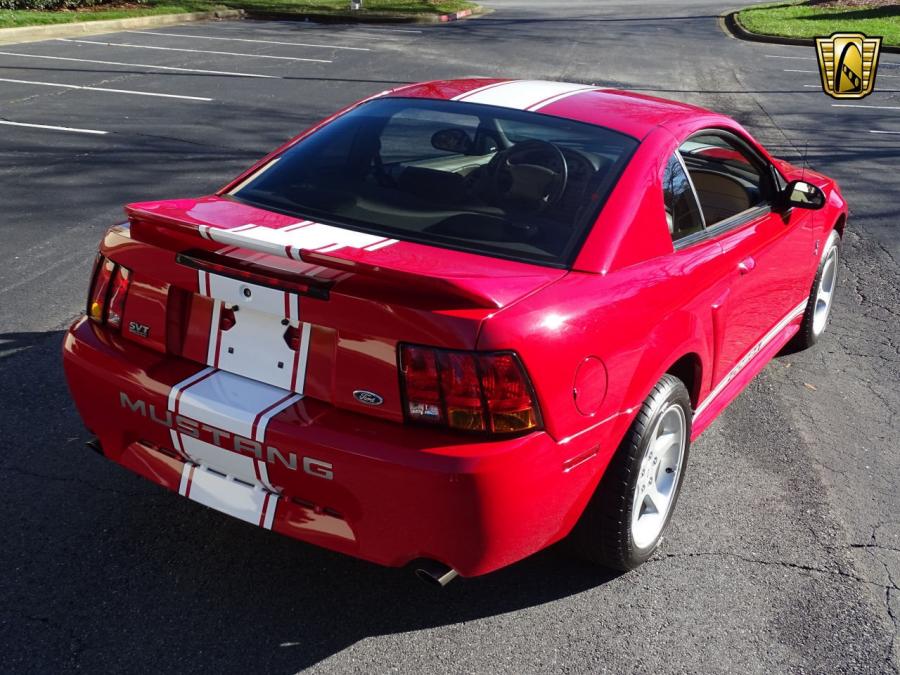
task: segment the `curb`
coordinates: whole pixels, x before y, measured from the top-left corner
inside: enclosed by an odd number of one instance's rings
[[[473,16],[477,9],[480,13],[484,13],[480,6],[476,8],[463,10],[454,13],[442,15],[438,18],[440,22],[451,22],[465,19]]]
[[[813,38],[798,38],[782,36],[776,36],[756,33],[749,30],[741,24],[738,15],[741,10],[728,12],[720,17],[723,30],[735,38],[753,42],[799,46],[815,47],[815,42]],[[890,53],[900,53],[900,47],[881,45],[881,52]]]
[[[245,10],[245,14],[247,18],[281,21],[307,21],[321,23],[374,23],[437,24],[477,18],[488,14],[493,11],[480,6],[454,13],[441,15],[426,13],[356,12],[273,12]]]
[[[45,40],[55,38],[97,34],[137,28],[149,28],[196,21],[215,19],[234,19],[244,17],[244,11],[223,9],[215,11],[158,15],[120,19],[91,21],[0,29],[0,45]]]

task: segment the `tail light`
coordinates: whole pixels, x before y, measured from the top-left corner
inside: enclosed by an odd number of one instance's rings
[[[107,312],[107,323],[112,326],[119,328],[122,322],[122,318],[124,314],[124,305],[129,286],[130,273],[128,269],[117,265],[111,282]]]
[[[114,327],[120,328],[124,312],[124,305],[130,282],[130,271],[109,259],[98,255],[88,302],[88,315],[91,320],[101,324],[105,322]]]
[[[408,420],[475,432],[512,433],[536,429],[542,424],[535,395],[525,372],[517,356],[510,352],[484,353],[445,350],[411,345],[401,345],[399,354],[401,381],[404,397],[404,411]]]

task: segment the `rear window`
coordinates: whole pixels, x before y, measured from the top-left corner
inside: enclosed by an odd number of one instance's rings
[[[597,213],[637,145],[637,140],[609,129],[540,114],[460,102],[389,98],[371,101],[338,118],[268,163],[232,190],[231,197],[251,205],[400,239],[554,266],[565,266],[573,259]]]

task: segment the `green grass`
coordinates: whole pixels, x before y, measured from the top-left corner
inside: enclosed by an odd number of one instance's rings
[[[349,10],[349,0],[150,0],[139,7],[132,6],[106,8],[102,6],[76,11],[52,11],[0,10],[0,28],[66,23],[82,21],[117,19],[144,16],[188,12],[209,11],[216,8],[244,9],[249,11],[290,14],[308,12],[341,13]],[[369,13],[386,12],[398,14],[423,13],[442,14],[475,7],[475,3],[464,0],[441,0],[435,3],[428,0],[363,0],[364,12]]]
[[[780,2],[741,10],[738,16],[740,23],[750,31],[761,34],[800,38],[827,36],[835,32],[861,32],[868,36],[883,36],[883,45],[900,46],[900,5],[863,7],[855,6],[812,5],[807,2],[795,3]]]

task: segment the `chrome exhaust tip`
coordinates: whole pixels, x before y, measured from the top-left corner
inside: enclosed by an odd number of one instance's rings
[[[424,561],[416,567],[415,572],[416,576],[421,580],[426,583],[433,586],[444,587],[457,577],[459,573],[454,569],[436,561]]]
[[[103,450],[99,440],[97,437],[93,437],[85,443],[86,446],[98,454],[104,456]]]

